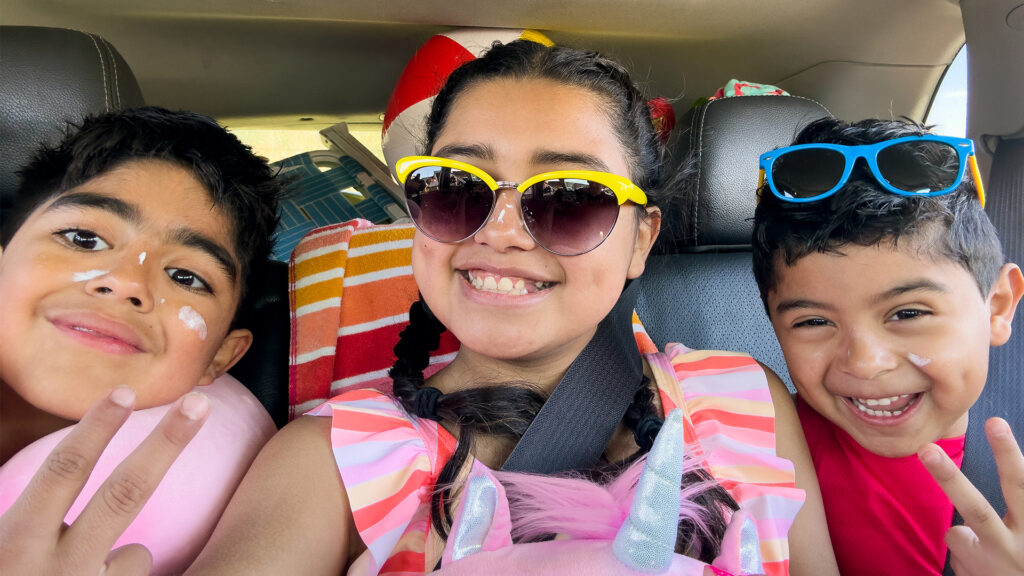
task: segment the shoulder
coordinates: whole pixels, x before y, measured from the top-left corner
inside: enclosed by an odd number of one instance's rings
[[[686,407],[689,413],[699,408],[707,409],[711,408],[730,411],[744,407],[751,408],[753,404],[767,404],[770,409],[772,396],[766,373],[754,359],[745,353],[709,350],[694,350],[680,344],[669,343],[663,352],[645,355],[668,411],[673,407]],[[764,413],[763,406],[757,413]]]
[[[330,417],[330,441],[342,476],[347,478],[364,477],[366,469],[372,468],[385,475],[397,473],[401,469],[415,468],[436,476],[455,450],[455,442],[451,435],[432,420],[420,419],[408,414],[394,397],[373,389],[350,390],[329,400],[307,414],[311,416]]]

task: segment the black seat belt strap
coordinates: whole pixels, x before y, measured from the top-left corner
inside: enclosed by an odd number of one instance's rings
[[[638,293],[638,282],[630,282],[611,311],[598,326],[595,335],[571,365],[551,395],[503,465],[501,470],[547,474],[572,470],[583,470],[593,466],[598,461],[643,381],[643,363],[632,331],[632,317]]]

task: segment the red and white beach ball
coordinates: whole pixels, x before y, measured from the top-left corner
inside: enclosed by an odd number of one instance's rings
[[[451,73],[460,65],[478,57],[488,50],[495,41],[505,43],[520,39],[535,41],[549,46],[553,44],[545,35],[532,30],[518,30],[487,28],[465,28],[434,36],[419,48],[405,68],[392,93],[385,113],[382,136],[385,159],[393,175],[396,162],[406,156],[424,153],[426,122],[433,100]]]

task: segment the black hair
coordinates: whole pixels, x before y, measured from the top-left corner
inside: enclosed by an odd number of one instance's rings
[[[79,125],[69,124],[62,139],[55,145],[42,145],[20,172],[20,181],[0,235],[0,246],[6,246],[24,222],[39,206],[77,186],[133,160],[158,160],[168,162],[188,170],[204,187],[215,206],[227,216],[241,271],[242,298],[235,316],[235,324],[248,312],[248,288],[262,275],[272,246],[271,236],[278,223],[277,207],[281,189],[265,159],[255,156],[249,148],[209,117],[191,112],[172,111],[157,107],[140,107],[86,117]]]
[[[631,169],[629,177],[647,193],[652,204],[656,202],[661,181],[661,147],[652,123],[646,100],[622,66],[594,52],[556,46],[550,47],[527,41],[517,41],[506,44],[495,43],[486,54],[461,66],[453,72],[433,103],[427,126],[426,151],[431,151],[457,99],[469,88],[488,80],[542,78],[588,90],[600,97]],[[394,350],[398,359],[390,371],[394,384],[394,395],[411,415],[457,424],[459,441],[455,452],[439,474],[431,502],[432,525],[445,538],[452,521],[449,508],[452,486],[470,453],[476,433],[485,433],[518,442],[547,399],[529,383],[509,382],[469,388],[446,394],[424,385],[423,370],[427,365],[430,351],[436,349],[445,326],[433,316],[424,302],[416,301],[410,310],[410,321]],[[722,509],[737,507],[727,493],[717,485],[701,494],[710,530],[702,531],[688,521],[679,526],[677,549],[696,554],[709,563],[718,553],[726,525]],[[650,384],[644,383],[622,421],[634,434],[640,450],[622,462],[601,462],[588,472],[592,478],[607,477],[608,470],[619,470],[649,450],[660,425]],[[683,478],[684,485],[708,481],[708,474],[697,472]]]
[[[753,237],[753,271],[767,311],[767,294],[777,287],[780,265],[790,266],[803,257],[813,253],[839,253],[844,245],[872,246],[887,242],[896,245],[905,238],[924,256],[947,259],[960,265],[973,276],[982,295],[987,296],[1005,260],[996,231],[977,199],[976,187],[968,169],[959,187],[949,194],[930,197],[901,196],[888,192],[879,185],[863,161],[858,160],[847,183],[832,196],[815,202],[793,203],[776,198],[766,185],[759,191],[760,201],[755,211]],[[902,137],[928,134],[927,128],[908,120],[865,120],[850,124],[826,117],[811,123],[797,135],[794,144],[825,143],[844,145],[870,144]],[[951,170],[951,166],[935,166],[941,170]]]
[[[505,44],[495,43],[483,57],[467,62],[452,73],[436,97],[427,121],[425,150],[432,150],[455,102],[467,89],[484,82],[500,79],[518,80],[531,78],[544,79],[587,90],[601,98],[630,170],[629,178],[647,193],[649,202],[656,206],[662,179],[662,148],[652,122],[648,100],[632,81],[628,72],[622,65],[593,51],[586,51],[563,46],[546,46],[532,41],[520,40]]]

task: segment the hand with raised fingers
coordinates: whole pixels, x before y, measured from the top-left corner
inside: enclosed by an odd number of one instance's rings
[[[201,427],[209,411],[209,400],[201,393],[190,393],[180,398],[153,431],[110,475],[71,526],[64,524],[64,517],[78,496],[103,450],[131,413],[136,395],[130,388],[120,387],[94,406],[52,452],[17,500],[0,519],[0,574],[107,575],[148,574],[152,560],[149,551],[139,543],[111,550],[112,546],[140,511],[170,466]]]
[[[926,445],[917,453],[925,466],[951,500],[963,519],[965,525],[952,527],[947,533],[945,539],[950,552],[950,564],[957,576],[971,576],[992,575],[1009,576],[1024,575],[1024,457],[1007,422],[1000,418],[991,418],[985,423],[986,434],[997,464],[999,477],[1007,509],[1005,517],[1001,518],[985,498],[939,447],[933,444]]]

